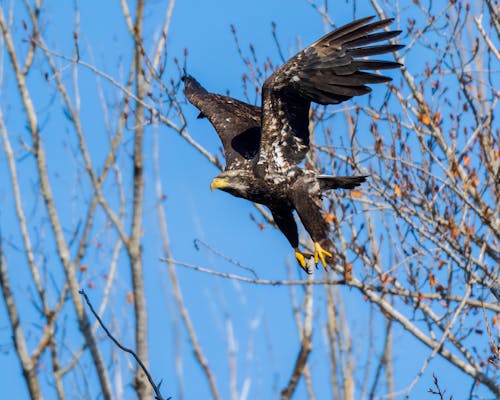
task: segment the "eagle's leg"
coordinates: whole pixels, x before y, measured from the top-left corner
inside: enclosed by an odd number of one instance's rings
[[[297,180],[294,185],[291,195],[293,203],[302,223],[314,242],[314,260],[316,265],[320,262],[326,269],[327,265],[326,257],[332,257],[332,253],[324,249],[320,243],[325,243],[329,233],[329,226],[323,216],[323,212],[320,187],[318,182],[315,177],[312,180],[310,176],[305,177]]]
[[[311,254],[303,253],[299,250],[299,242],[297,226],[293,214],[293,210],[290,206],[283,204],[271,207],[270,208],[273,218],[276,224],[286,237],[293,248],[295,253],[295,257],[301,268],[308,273],[306,259],[307,259],[313,256]]]
[[[332,253],[322,248],[319,242],[314,242],[315,249],[314,258],[316,264],[318,264],[319,259],[325,269],[327,266],[327,262],[326,264],[325,256],[332,258]]]

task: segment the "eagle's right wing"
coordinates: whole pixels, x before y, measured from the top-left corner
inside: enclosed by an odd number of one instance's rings
[[[373,16],[354,21],[329,33],[290,59],[266,80],[263,87],[262,98],[263,108],[262,137],[258,164],[258,168],[266,168],[268,173],[276,172],[285,173],[289,166],[299,162],[303,159],[309,148],[309,107],[311,102],[322,104],[337,104],[356,96],[371,92],[369,84],[388,82],[391,78],[365,71],[392,69],[402,67],[398,62],[381,60],[368,60],[364,57],[394,52],[404,46],[396,44],[377,44],[378,42],[390,39],[398,35],[401,31],[385,31],[373,32],[387,27],[393,20],[387,19],[371,23]]]
[[[210,93],[199,84],[193,77],[187,75],[182,78],[185,86],[184,93],[187,99],[200,110],[199,118],[207,117],[215,129],[222,142],[226,161],[226,170],[232,169],[249,168],[249,160],[251,160],[257,155],[260,143],[261,133],[261,112],[260,108],[235,99],[227,96],[223,96],[218,94]]]

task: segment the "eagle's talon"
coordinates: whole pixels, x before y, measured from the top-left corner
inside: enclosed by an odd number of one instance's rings
[[[302,269],[304,269],[308,274],[310,273],[308,269],[307,268],[307,263],[306,259],[308,259],[312,257],[312,255],[307,253],[302,253],[298,248],[294,248],[295,253],[295,257]]]
[[[327,267],[327,263],[325,259],[325,256],[332,258],[332,253],[328,252],[327,250],[323,249],[319,243],[320,242],[315,242],[314,245],[315,248],[314,259],[316,266],[320,260],[322,264],[325,269]]]

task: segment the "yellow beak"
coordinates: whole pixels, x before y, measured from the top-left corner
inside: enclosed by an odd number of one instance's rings
[[[213,179],[210,185],[210,188],[212,191],[216,189],[220,189],[229,185],[229,182],[226,180],[228,179],[220,178],[217,177]]]

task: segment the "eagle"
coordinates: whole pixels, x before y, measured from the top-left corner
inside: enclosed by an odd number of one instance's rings
[[[185,74],[183,78],[185,96],[200,112],[197,118],[207,118],[215,129],[222,143],[226,164],[223,172],[213,179],[210,186],[212,190],[219,189],[233,195],[268,207],[277,226],[292,246],[298,263],[307,272],[307,259],[313,257],[316,265],[320,262],[326,269],[327,259],[332,257],[332,252],[325,248],[329,237],[329,225],[324,218],[322,192],[333,189],[352,189],[364,182],[368,176],[328,176],[318,174],[314,171],[300,168],[298,164],[304,159],[310,148],[309,117],[311,102],[323,105],[337,104],[372,91],[368,84],[390,82],[391,78],[370,71],[400,68],[402,64],[392,61],[366,59],[367,56],[384,54],[400,50],[403,45],[389,43],[377,44],[400,35],[398,30],[384,30],[394,19],[385,19],[373,22],[373,16],[356,20],[327,34],[291,58],[266,79],[261,90],[261,108],[227,96],[208,92],[192,76]],[[314,243],[314,254],[303,253],[299,248],[299,238],[294,210]]]

